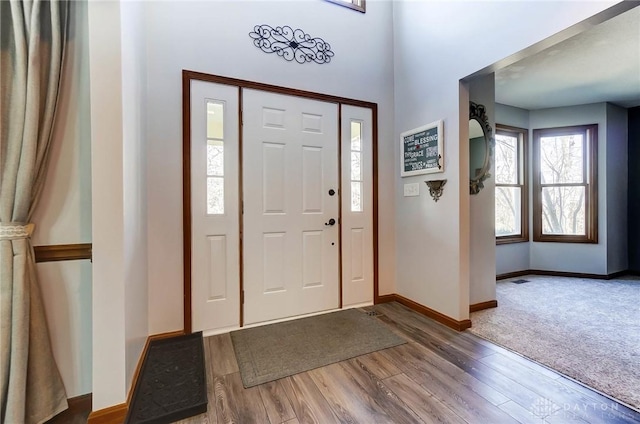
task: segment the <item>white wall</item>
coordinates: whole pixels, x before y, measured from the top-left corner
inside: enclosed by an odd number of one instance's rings
[[[471,196],[469,201],[470,213],[470,245],[469,304],[472,305],[497,299],[495,282],[496,270],[495,220],[495,163],[492,157],[491,162],[490,177],[483,182],[484,188],[477,194]],[[495,137],[495,82],[494,73],[469,80],[469,97],[471,101],[485,106],[488,121],[493,131],[492,136]]]
[[[396,194],[397,289],[398,293],[456,319],[468,319],[469,289],[469,254],[470,250],[468,176],[468,149],[460,149],[460,142],[466,143],[467,123],[459,121],[467,109],[468,93],[458,84],[461,79],[509,56],[501,65],[505,66],[517,60],[514,54],[528,47],[529,55],[549,46],[536,43],[603,10],[616,2],[538,2],[532,1],[500,2],[420,2],[399,1],[394,3],[394,71],[396,136],[403,131],[440,119],[445,120],[445,170],[441,177],[449,180],[439,203],[430,202],[426,195],[408,200],[402,198],[402,183],[417,181],[421,183],[425,178],[417,177],[400,179],[397,170],[395,174]],[[556,42],[575,33],[567,30]],[[416,272],[416,264],[420,264],[420,272]]]
[[[124,402],[126,396],[125,361],[124,252],[123,146],[122,93],[120,30],[120,4],[116,2],[90,2],[88,11],[90,59],[92,179],[93,309],[93,409],[97,410]]]
[[[148,294],[146,213],[147,215],[146,147],[147,143],[146,136],[145,106],[146,86],[145,50],[143,6],[142,2],[124,2],[121,6],[122,85],[123,107],[123,145],[124,249],[125,333],[126,359],[126,382],[128,391],[148,335]]]
[[[498,245],[496,247],[496,273],[497,275],[530,269],[529,257],[530,253],[529,248],[530,242],[521,242]],[[511,106],[496,103],[495,108],[496,123],[525,129],[529,129],[529,111]],[[531,186],[531,166],[529,162],[527,165],[527,179],[529,187]],[[530,150],[531,146],[531,141],[527,133],[528,141],[528,158],[531,158]],[[529,198],[528,203],[530,207],[532,204],[531,191],[527,195]],[[530,232],[532,227],[531,220],[531,214],[529,213],[529,226]]]
[[[607,274],[607,213],[607,177],[606,154],[607,139],[606,122],[606,104],[602,103],[568,107],[545,109],[530,111],[530,139],[532,139],[532,130],[537,129],[579,125],[598,124],[598,244],[567,243],[531,242],[530,253],[530,263],[531,269],[582,273]]]
[[[142,3],[89,2],[89,31],[91,94],[91,116],[93,220],[93,409],[97,410],[124,402],[131,385],[133,372],[140,358],[140,354],[148,333],[148,302],[146,264],[146,205],[145,190],[146,164],[144,158],[145,135],[144,104],[144,43]]]
[[[32,220],[36,225],[33,241],[35,246],[48,245],[86,243],[91,242],[91,202],[89,88],[87,25],[87,6],[85,2],[73,2],[70,6],[70,23],[58,107],[50,150],[50,160],[43,191]],[[68,398],[91,392],[92,342],[91,324],[92,316],[91,309],[92,281],[91,264],[88,260],[78,261],[39,263],[37,269],[55,359],[63,380]]]
[[[123,233],[124,223],[123,194],[122,97],[120,32],[120,4],[115,2],[90,2],[88,11],[90,60],[92,174],[93,272],[93,372],[93,409],[97,410],[123,402],[125,398],[125,351],[124,266]]]
[[[182,188],[182,149],[181,71],[185,69],[375,102],[379,105],[379,200],[380,294],[395,292],[395,242],[393,197],[396,141],[393,130],[392,6],[389,2],[368,1],[366,15],[325,1],[227,1],[205,2],[164,1],[144,3],[147,22],[147,103],[148,139],[147,148],[148,170],[149,320],[150,334],[183,329]],[[248,34],[257,24],[290,25],[329,42],[335,54],[330,64],[287,62],[275,55],[264,53],[254,46]]]
[[[607,177],[606,185],[607,233],[607,274],[628,270],[628,212],[627,207],[628,191],[628,117],[626,109],[607,103],[606,108],[607,125],[606,130],[606,155]]]

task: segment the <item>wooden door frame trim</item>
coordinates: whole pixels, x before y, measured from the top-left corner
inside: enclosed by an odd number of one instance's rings
[[[285,87],[204,73],[195,71],[182,70],[182,113],[183,129],[182,134],[183,198],[183,303],[184,333],[189,335],[192,331],[192,327],[191,242],[192,231],[191,212],[191,127],[190,123],[191,111],[191,81],[195,80],[239,87],[241,95],[242,89],[252,89],[274,93],[311,99],[332,103],[336,103],[340,114],[341,105],[348,105],[370,109],[372,113],[372,156],[373,174],[372,178],[373,202],[373,283],[374,303],[378,303],[379,294],[378,283],[378,172],[378,107],[377,103],[359,100]],[[243,306],[241,301],[240,310],[240,324],[242,324],[242,316]],[[240,278],[240,295],[242,300],[243,282]],[[239,137],[242,136],[240,115],[239,125],[240,129]],[[342,299],[342,288],[340,284],[340,299]],[[242,179],[238,182],[242,191]],[[342,128],[339,128],[339,137]],[[340,268],[340,277],[343,272]],[[240,107],[242,106],[240,94]]]

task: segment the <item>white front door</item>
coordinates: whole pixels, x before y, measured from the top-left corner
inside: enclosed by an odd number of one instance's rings
[[[250,324],[327,310],[339,307],[339,240],[338,111],[337,104],[253,90],[243,89],[243,149],[242,154],[243,184],[243,255],[244,323]]]

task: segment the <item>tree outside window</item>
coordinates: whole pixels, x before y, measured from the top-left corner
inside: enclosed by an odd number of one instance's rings
[[[497,124],[496,128],[495,163],[495,180],[496,184],[495,199],[495,227],[497,244],[528,241],[528,231],[526,171],[527,134],[528,130],[520,128],[510,127]]]
[[[597,243],[597,125],[534,130],[534,241],[578,242]]]

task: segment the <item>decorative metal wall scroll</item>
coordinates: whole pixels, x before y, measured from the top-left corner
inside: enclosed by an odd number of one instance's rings
[[[253,31],[248,34],[253,40],[254,45],[266,53],[274,53],[288,61],[295,61],[299,63],[314,62],[320,64],[329,63],[334,54],[329,43],[318,37],[313,38],[300,29],[293,30],[290,26],[278,26],[274,28],[268,25],[264,24],[255,26]]]

